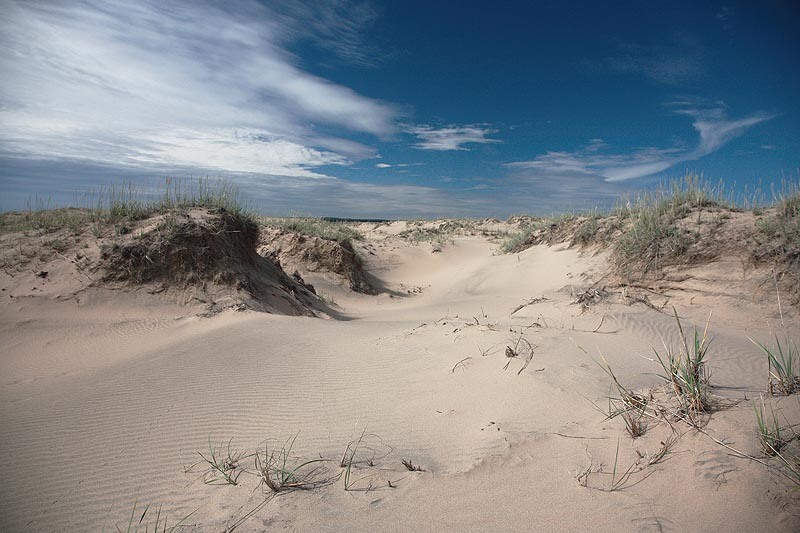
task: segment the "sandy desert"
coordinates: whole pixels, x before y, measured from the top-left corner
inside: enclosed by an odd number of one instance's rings
[[[323,238],[291,221],[261,220],[255,245],[236,237],[222,244],[251,247],[242,257],[223,249],[228,261],[197,253],[190,277],[155,279],[143,270],[119,274],[133,265],[183,269],[175,239],[146,240],[165,223],[163,214],[119,227],[92,228],[81,211],[62,211],[55,227],[19,229],[36,214],[4,214],[0,308],[2,421],[0,451],[6,466],[0,513],[3,531],[185,530],[190,531],[488,531],[796,531],[799,525],[795,428],[800,421],[799,396],[782,394],[759,345],[796,338],[800,323],[790,284],[775,283],[774,268],[749,261],[723,236],[753,222],[754,213],[712,207],[691,208],[683,219],[729,243],[711,258],[669,265],[648,283],[622,283],[611,272],[616,250],[601,218],[593,240],[577,244],[575,236],[588,219],[482,221],[304,222],[332,227],[352,238]],[[702,375],[708,378],[700,410],[685,407],[660,358],[694,356],[703,350]],[[175,209],[172,229],[212,227],[220,212],[205,208]],[[139,241],[165,249],[172,266],[151,254],[134,265],[133,245]],[[774,454],[762,444],[772,433],[759,432],[756,411],[782,432]],[[203,260],[235,270],[249,263],[243,279],[203,271]],[[70,226],[70,216],[87,224]]]

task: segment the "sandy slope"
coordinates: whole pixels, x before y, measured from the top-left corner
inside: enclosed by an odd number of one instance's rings
[[[595,355],[601,350],[626,386],[644,389],[659,384],[651,348],[678,341],[672,317],[641,304],[602,302],[585,311],[573,297],[603,274],[603,259],[562,247],[535,247],[516,255],[496,255],[493,244],[479,237],[463,237],[434,254],[428,244],[413,246],[392,238],[390,228],[372,236],[370,270],[386,291],[377,296],[357,295],[322,279],[311,280],[339,303],[341,321],[250,312],[229,312],[210,318],[196,317],[197,309],[136,301],[132,296],[96,290],[88,302],[56,301],[2,291],[0,310],[0,455],[4,461],[4,487],[0,495],[0,530],[95,531],[118,524],[124,531],[134,501],[160,503],[172,519],[195,511],[187,521],[201,531],[223,531],[266,500],[254,476],[243,474],[238,486],[204,485],[202,464],[184,472],[212,442],[233,440],[233,447],[249,453],[263,442],[282,443],[297,434],[293,453],[303,458],[330,458],[316,479],[331,479],[331,485],[268,499],[238,530],[359,531],[469,530],[726,531],[797,530],[799,509],[782,482],[760,465],[734,456],[704,435],[677,425],[682,435],[664,461],[635,473],[620,491],[604,492],[613,483],[610,474],[591,473],[585,488],[575,479],[591,465],[611,472],[618,444],[620,470],[656,451],[671,432],[663,423],[635,441],[626,436],[621,420],[605,420],[594,404],[604,407],[610,380],[576,345]],[[729,399],[751,398],[765,387],[765,361],[746,336],[764,339],[778,309],[721,290],[675,296],[680,314],[701,327],[711,308],[714,341],[710,363],[718,394]],[[757,453],[752,405],[742,402],[713,414],[706,431],[745,452]],[[355,490],[344,491],[338,463],[346,444],[366,430],[353,475]],[[521,333],[536,349],[532,363],[504,357],[505,346],[515,344]],[[800,421],[800,401],[792,397],[772,401],[791,422]],[[423,466],[426,472],[407,472],[401,459]],[[792,331],[800,331],[796,313],[786,312]],[[521,303],[542,299],[515,312]]]

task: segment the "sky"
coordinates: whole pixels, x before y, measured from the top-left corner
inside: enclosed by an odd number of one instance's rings
[[[87,193],[125,182],[150,191],[166,178],[221,178],[235,183],[246,202],[263,214],[367,218],[504,217],[609,207],[622,196],[695,172],[735,190],[769,189],[800,176],[800,5],[790,1],[732,2],[579,2],[539,1],[471,2],[310,0],[256,1],[0,0],[0,210],[80,203]]]

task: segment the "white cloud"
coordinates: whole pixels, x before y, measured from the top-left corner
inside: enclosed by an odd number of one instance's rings
[[[742,119],[730,120],[726,118],[724,108],[718,107],[702,109],[681,106],[674,112],[690,116],[694,119],[693,126],[699,135],[698,145],[693,149],[671,148],[640,148],[628,154],[611,154],[601,153],[609,146],[600,139],[592,139],[585,148],[572,152],[564,152],[552,151],[528,161],[514,162],[505,165],[510,168],[527,171],[532,175],[543,176],[595,176],[603,178],[607,182],[618,182],[652,175],[666,170],[681,162],[696,160],[718,150],[734,138],[742,134],[751,126],[775,117],[762,112],[756,113]]]
[[[485,137],[498,131],[481,125],[473,125],[436,127],[428,125],[407,126],[406,132],[416,136],[419,142],[413,145],[414,148],[425,150],[446,151],[453,151],[458,150],[465,151],[470,149],[462,146],[466,144],[477,144],[500,143],[500,140]]]
[[[215,130],[211,132],[173,131],[168,134],[154,135],[147,138],[153,148],[149,150],[142,148],[136,159],[144,163],[175,166],[187,165],[192,167],[224,171],[231,171],[303,177],[326,177],[308,169],[325,165],[345,165],[350,163],[347,158],[332,152],[321,151],[279,138],[275,139],[266,138],[258,131]]]
[[[757,113],[745,118],[737,120],[727,120],[720,108],[710,111],[696,110],[685,110],[681,112],[689,115],[696,119],[692,126],[700,133],[700,144],[692,154],[692,158],[697,158],[712,153],[726,144],[732,139],[740,135],[749,127],[774,117],[775,116],[764,113]]]
[[[390,168],[392,165],[384,163],[379,163],[375,165],[376,167],[381,169]]]
[[[324,126],[327,131],[350,131],[385,137],[396,131],[394,107],[303,71],[285,47],[285,29],[276,24],[270,10],[257,1],[242,0],[233,8],[208,3],[111,0],[90,0],[80,3],[4,1],[0,29],[0,153],[18,157],[79,159],[123,165],[179,165],[235,172],[255,172],[297,176],[319,177],[314,168],[374,156],[374,149],[338,136],[319,136],[314,126]]]

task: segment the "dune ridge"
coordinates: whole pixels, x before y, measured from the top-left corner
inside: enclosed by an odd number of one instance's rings
[[[126,525],[134,502],[160,504],[172,522],[193,512],[186,524],[198,531],[293,529],[303,531],[515,530],[591,529],[598,531],[705,530],[795,530],[800,524],[796,499],[779,475],[750,459],[735,457],[708,434],[756,457],[759,449],[751,401],[766,389],[765,356],[747,338],[767,340],[779,317],[774,300],[762,301],[752,297],[765,272],[752,269],[732,276],[725,259],[697,266],[705,274],[667,280],[669,288],[625,289],[608,281],[610,254],[607,249],[538,243],[512,254],[501,253],[501,238],[518,230],[518,225],[487,220],[471,226],[440,223],[355,223],[365,238],[354,245],[378,294],[355,293],[346,277],[308,268],[301,278],[327,297],[327,303],[307,290],[305,298],[318,317],[265,313],[234,305],[209,315],[207,301],[175,298],[171,292],[74,285],[79,272],[57,255],[17,276],[2,275],[2,364],[0,453],[7,461],[8,488],[0,496],[0,523],[4,530],[92,531]],[[699,432],[678,421],[651,423],[645,435],[631,440],[620,419],[603,416],[611,381],[596,362],[602,353],[624,386],[660,398],[666,393],[652,352],[679,341],[671,306],[676,308],[687,332],[703,328],[710,312],[712,393],[726,404],[709,416]],[[227,443],[244,454],[293,440],[292,455],[305,460],[323,458],[317,489],[273,496],[258,483],[252,456],[241,457],[239,485],[210,485],[200,454]],[[344,490],[342,454],[363,432],[365,436],[353,467],[351,490]],[[789,425],[800,422],[797,397],[768,398]],[[781,309],[789,331],[800,331],[796,307]],[[675,439],[661,461],[646,464],[670,437]],[[631,465],[631,477],[615,488],[616,477]],[[402,466],[403,459],[425,470],[413,473]],[[590,289],[598,296],[579,302],[579,295]]]

